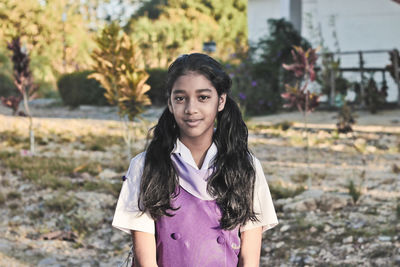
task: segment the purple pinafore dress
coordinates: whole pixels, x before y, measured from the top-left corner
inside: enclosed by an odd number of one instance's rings
[[[172,208],[180,208],[172,213],[175,215],[171,217],[164,216],[157,220],[155,224],[156,228],[156,237],[157,263],[159,267],[229,267],[237,266],[240,249],[239,227],[229,231],[221,229],[219,221],[221,217],[221,211],[215,200],[210,197],[206,191],[207,181],[209,171],[197,170],[183,161],[178,154],[173,154],[171,157],[174,167],[180,178],[180,185],[178,189],[178,196],[171,201]]]

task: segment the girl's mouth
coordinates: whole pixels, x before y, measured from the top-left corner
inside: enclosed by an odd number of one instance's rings
[[[199,124],[201,120],[199,119],[194,120],[194,119],[192,120],[185,120],[185,123],[190,127],[196,127],[198,124],[199,126]]]

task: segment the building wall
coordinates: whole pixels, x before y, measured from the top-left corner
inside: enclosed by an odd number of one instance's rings
[[[323,46],[328,47],[330,51],[348,51],[392,49],[395,48],[400,49],[400,5],[390,0],[302,0],[302,6],[301,15],[302,19],[301,30],[302,35],[312,43],[315,47],[321,44],[321,35],[323,42]],[[267,24],[260,24],[260,21],[265,21],[269,18],[275,18],[288,17],[289,11],[279,10],[279,8],[290,8],[289,0],[249,0],[248,4],[249,20],[249,39],[253,42],[263,35],[267,34],[267,29],[261,27]],[[366,67],[383,67],[389,63],[389,55],[385,53],[381,54],[373,54],[365,55],[364,59]],[[340,56],[342,67],[357,67],[359,60],[358,55]],[[396,101],[398,92],[397,87],[388,72],[386,76],[389,87],[389,92],[388,101]],[[360,73],[355,73],[351,74],[347,73],[346,78],[355,81],[359,80]],[[377,72],[374,76],[379,85],[382,75]],[[333,37],[335,32],[337,37]]]
[[[251,43],[255,42],[268,34],[268,30],[267,19],[278,19],[282,17],[281,15],[280,0],[248,0],[248,32],[249,40]]]

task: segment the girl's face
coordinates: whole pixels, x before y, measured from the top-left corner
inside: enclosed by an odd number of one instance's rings
[[[217,113],[224,109],[226,98],[226,94],[218,95],[217,91],[209,80],[202,74],[192,72],[179,77],[175,82],[172,88],[170,97],[168,101],[168,106],[170,111],[174,116],[180,130],[180,138],[182,142],[189,141],[208,141],[212,138],[214,129],[214,123]]]

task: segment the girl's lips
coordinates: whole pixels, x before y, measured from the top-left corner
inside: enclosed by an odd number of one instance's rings
[[[185,120],[185,123],[190,127],[196,127],[198,124],[199,126],[199,124],[201,120],[199,119],[195,120]]]

